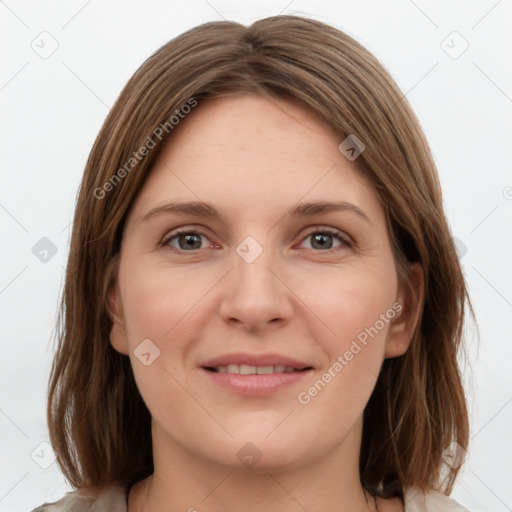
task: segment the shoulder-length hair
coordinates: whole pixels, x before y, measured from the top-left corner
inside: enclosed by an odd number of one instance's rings
[[[331,26],[310,19],[293,16],[279,16],[262,19],[247,27],[235,22],[210,22],[194,28],[165,44],[142,64],[122,91],[106,119],[89,155],[78,195],[64,289],[57,325],[57,348],[49,382],[48,421],[51,441],[64,476],[77,488],[102,487],[116,483],[129,486],[153,473],[150,414],[138,391],[128,357],[115,351],[108,340],[112,322],[107,293],[115,278],[124,223],[133,201],[145,182],[165,141],[171,140],[176,120],[205,98],[254,93],[269,98],[289,98],[311,107],[339,135],[340,142],[354,134],[366,147],[356,161],[359,171],[372,183],[386,212],[399,283],[412,291],[408,264],[420,261],[425,277],[425,295],[421,316],[410,345],[405,355],[385,360],[372,395],[365,409],[360,460],[361,483],[370,493],[384,497],[402,496],[405,485],[450,492],[459,469],[443,463],[443,451],[456,441],[461,449],[467,449],[469,428],[466,400],[457,359],[461,347],[465,308],[474,315],[455,246],[443,210],[441,190],[435,164],[420,124],[403,94],[380,62],[354,39]]]

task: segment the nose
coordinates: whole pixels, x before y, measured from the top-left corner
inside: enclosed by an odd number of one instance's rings
[[[237,327],[253,332],[261,331],[270,328],[280,328],[289,322],[293,313],[293,294],[284,274],[282,265],[278,263],[277,258],[271,258],[271,251],[264,250],[254,261],[247,260],[235,252],[234,257],[234,268],[228,273],[220,308],[220,314],[223,320]]]

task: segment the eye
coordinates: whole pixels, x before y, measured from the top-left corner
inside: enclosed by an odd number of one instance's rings
[[[305,247],[314,251],[327,252],[335,251],[346,247],[350,247],[354,244],[348,237],[341,232],[337,230],[329,228],[324,228],[320,229],[316,228],[315,230],[310,232],[303,241],[311,239],[310,247]],[[338,246],[333,246],[334,240],[338,240]]]
[[[304,238],[302,243],[311,238],[310,247],[305,248],[317,252],[331,253],[330,252],[350,247],[354,244],[343,232],[330,228],[315,228],[315,231],[310,231],[308,235]],[[202,233],[194,230],[180,230],[171,233],[164,238],[160,244],[163,247],[169,247],[175,250],[185,252],[192,252],[209,247],[214,248],[219,247]],[[211,244],[203,243],[204,240]],[[338,244],[334,245],[337,240]]]
[[[202,238],[209,240],[204,234],[196,231],[187,231],[183,230],[181,231],[175,232],[165,237],[161,242],[161,246],[166,246],[181,251],[192,251],[205,248],[206,247],[214,247],[213,242],[203,247]]]

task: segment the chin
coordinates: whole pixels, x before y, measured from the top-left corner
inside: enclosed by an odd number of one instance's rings
[[[217,452],[212,453],[212,457],[219,456],[223,459],[222,463],[236,468],[254,472],[272,470],[287,469],[299,465],[308,458],[308,453],[312,448],[312,440],[308,439],[308,434],[297,432],[291,433],[283,425],[276,427],[279,423],[274,423],[272,428],[262,428],[256,427],[243,429],[243,433],[230,430],[234,437],[222,448],[222,443],[216,444]],[[222,455],[218,452],[220,447]]]

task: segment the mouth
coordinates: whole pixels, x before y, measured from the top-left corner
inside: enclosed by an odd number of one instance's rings
[[[297,385],[313,372],[314,367],[304,362],[298,361],[281,354],[263,354],[237,353],[235,354],[228,354],[203,362],[200,366],[202,373],[207,379],[208,385],[214,384],[227,391],[246,396],[268,396],[291,386]]]
[[[216,373],[224,373],[244,375],[263,375],[284,373],[301,372],[312,369],[311,365],[303,368],[299,368],[292,366],[287,366],[282,364],[266,366],[259,366],[243,364],[230,364],[228,365],[223,365],[208,367],[203,367],[205,370]]]

